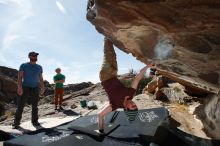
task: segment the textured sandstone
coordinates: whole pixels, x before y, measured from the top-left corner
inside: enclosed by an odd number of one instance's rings
[[[95,7],[93,7],[94,14],[92,18],[87,15],[87,19],[96,27],[97,31],[108,37],[113,41],[115,46],[127,53],[131,53],[135,57],[146,64],[152,60],[157,63],[157,67],[163,71],[167,71],[165,75],[169,76],[170,71],[175,74],[175,78],[172,73],[172,79],[178,81],[187,86],[189,86],[190,90],[195,90],[199,93],[201,88],[201,92],[217,93],[220,86],[220,5],[220,1],[206,0],[125,0],[110,0],[106,1],[100,0],[95,0]]]
[[[217,95],[220,89],[220,1],[216,0],[104,0],[94,0],[94,6],[91,6],[92,9],[88,11],[87,18],[95,27],[98,32],[111,39],[116,47],[127,53],[131,53],[135,58],[146,64],[152,61],[156,63],[158,69],[158,73],[172,80],[184,85],[186,91],[190,94],[204,96],[208,95],[206,107],[202,112],[206,115],[201,118],[205,127],[204,129],[214,138],[220,138],[219,131],[219,95]],[[213,98],[209,97],[213,94]]]

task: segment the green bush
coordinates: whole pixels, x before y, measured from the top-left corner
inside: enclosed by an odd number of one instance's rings
[[[181,90],[179,87],[175,86],[174,89],[176,92],[180,92]]]
[[[133,69],[129,69],[129,73],[130,75],[134,75],[134,76],[138,73]]]
[[[136,91],[136,95],[141,94],[143,90],[152,79],[152,77],[147,77],[149,76],[144,75],[142,79],[141,79],[139,83]],[[133,69],[129,69],[129,74],[133,76],[133,78],[129,79],[127,79],[121,80],[122,84],[126,87],[131,87],[131,83],[135,76],[136,76],[137,72]]]
[[[123,79],[125,80],[121,80],[121,83],[126,87],[130,87],[131,85],[131,78],[130,80],[128,79]]]
[[[140,81],[137,88],[136,93],[136,95],[141,94],[143,89],[145,88],[145,86],[153,79],[150,77],[143,77]],[[133,79],[134,78],[130,79],[127,79],[121,80],[122,84],[126,87],[131,87],[131,83]]]
[[[141,94],[143,90],[145,87],[146,85],[147,87],[147,85],[152,79],[152,77],[143,77],[140,81],[137,88],[136,93],[136,95]]]

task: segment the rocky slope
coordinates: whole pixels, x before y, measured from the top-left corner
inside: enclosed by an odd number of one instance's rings
[[[169,111],[171,117],[179,123],[177,127],[186,132],[201,137],[206,138],[210,137],[216,139],[220,139],[219,130],[220,112],[220,92],[219,94],[220,85],[220,2],[209,0],[114,0],[110,0],[106,1],[100,0],[89,0],[92,1],[88,8],[87,18],[95,27],[98,32],[111,39],[115,46],[127,53],[131,53],[135,58],[147,64],[152,61],[156,63],[158,74],[173,81],[174,84],[167,83],[167,85],[161,87],[159,81],[161,80],[156,76],[155,81],[156,89],[152,94],[148,90],[143,94],[139,95],[134,98],[139,108],[151,108],[161,106],[165,106]],[[79,106],[79,101],[84,99],[94,101],[99,107],[108,101],[105,93],[99,83],[82,90],[68,93],[65,97],[64,107],[69,112],[60,112],[58,113],[53,110],[54,106],[51,102],[52,95],[46,96],[40,101],[39,110],[40,117],[66,116],[73,114],[85,114],[89,112],[97,113],[97,110],[92,111]],[[11,124],[14,110],[14,105],[9,105],[10,109],[0,124]],[[23,121],[30,119],[30,107],[26,106],[24,113]],[[161,97],[167,97],[168,101],[164,102],[154,99],[165,99]]]
[[[192,95],[207,97],[207,104],[203,110],[204,114],[204,125],[206,125],[205,129],[211,133],[210,126],[214,129],[219,129],[219,113],[220,109],[219,105],[220,75],[220,7],[220,1],[200,0],[135,0],[111,0],[107,1],[99,0],[89,0],[92,2],[88,5],[87,18],[95,27],[98,32],[111,39],[115,46],[127,53],[131,53],[135,58],[147,64],[152,61],[156,63],[158,72],[162,75],[171,79],[183,85],[188,93]],[[217,132],[213,132],[214,137],[220,138]]]
[[[14,69],[10,69],[10,68],[0,66],[0,114],[1,116],[4,112],[5,108],[5,104],[9,103],[14,100],[17,96],[16,92],[17,86],[17,81],[16,83],[17,77],[17,75],[18,71]]]
[[[17,81],[17,75],[18,71],[14,69],[12,69],[5,67],[0,66],[0,91],[1,101],[11,101],[16,95],[17,84],[16,79]]]
[[[17,78],[18,72],[16,69],[12,69],[7,67],[0,66],[0,116],[3,115],[0,119],[3,118],[4,120],[5,116],[4,117],[5,110],[10,109],[10,108],[15,106],[16,102],[16,98],[18,97],[17,92]],[[81,82],[83,83],[71,84],[65,85],[64,88],[65,94],[70,94],[73,92],[78,91],[85,88],[89,87],[93,85],[93,83],[89,82]],[[44,82],[45,88],[45,92],[43,96],[51,98],[48,100],[52,101],[52,97],[54,92],[54,84],[50,84],[49,82],[45,80]],[[45,97],[40,97],[43,98]]]
[[[163,106],[167,108],[171,117],[175,123],[172,123],[174,127],[177,127],[182,130],[188,133],[204,138],[212,138],[216,135],[210,135],[208,130],[206,134],[203,130],[204,126],[202,122],[204,118],[203,110],[205,109],[199,107],[204,106],[205,98],[201,98],[193,97],[188,101],[184,100],[180,103],[179,101],[186,97],[180,95],[185,95],[190,96],[181,89],[182,86],[178,86],[180,90],[175,89],[175,86],[171,85],[171,86],[165,88],[173,91],[169,94],[167,94],[167,97],[170,97],[169,101],[159,100],[155,100],[155,95],[150,93],[140,94],[134,97],[134,101],[137,105],[139,109],[155,108]],[[65,94],[64,99],[63,106],[65,110],[60,112],[54,110],[53,97],[52,95],[45,96],[40,100],[38,108],[39,108],[39,114],[40,118],[44,118],[57,117],[62,118],[70,116],[93,114],[97,114],[104,105],[108,103],[108,99],[106,94],[100,83],[82,89],[74,92]],[[11,125],[13,122],[13,118],[15,111],[15,105],[10,103],[7,107],[8,110],[5,112],[4,116],[1,116],[0,127],[4,128],[4,126],[8,128],[7,125]],[[31,106],[27,104],[23,111],[22,122],[29,121],[31,116]],[[79,101],[86,100],[87,102],[92,101],[97,107],[97,109],[82,108]],[[130,80],[133,75],[127,74],[118,77],[122,80]],[[178,97],[172,99],[176,94]],[[176,123],[180,123],[177,126]],[[211,130],[216,129],[215,127]],[[164,87],[160,89],[165,89]]]

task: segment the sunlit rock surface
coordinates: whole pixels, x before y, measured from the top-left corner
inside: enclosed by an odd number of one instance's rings
[[[192,95],[207,96],[207,101],[202,108],[197,108],[195,114],[199,116],[203,121],[205,131],[214,138],[220,138],[219,131],[219,113],[220,109],[219,104],[219,97],[218,93],[220,89],[220,1],[216,0],[105,0],[91,0],[92,2],[88,7],[86,17],[95,27],[98,32],[111,39],[116,47],[127,53],[131,53],[138,60],[147,64],[152,61],[156,63],[159,74],[164,76],[183,85],[184,85],[186,91]]]
[[[172,76],[172,79],[189,86],[189,90],[194,90],[198,93],[204,93],[208,92],[217,93],[220,86],[220,1],[200,0],[119,0],[110,0],[106,1],[100,0],[95,0],[95,4],[91,3],[90,9],[87,14],[87,19],[94,25],[98,32],[108,37],[113,41],[115,46],[127,53],[130,53],[139,60],[147,64],[149,62],[153,60],[161,71],[164,76]]]

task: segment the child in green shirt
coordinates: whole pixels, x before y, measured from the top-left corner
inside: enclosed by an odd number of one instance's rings
[[[55,103],[55,110],[57,110],[57,106],[59,103],[59,110],[63,110],[62,105],[61,107],[63,99],[63,94],[64,90],[63,88],[63,84],[65,81],[65,77],[62,73],[61,75],[61,70],[62,69],[58,68],[54,71],[57,73],[53,78],[55,85],[54,99]]]

